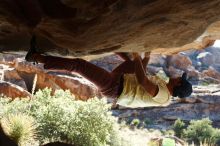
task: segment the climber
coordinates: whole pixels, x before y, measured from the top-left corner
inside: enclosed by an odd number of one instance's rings
[[[117,104],[127,107],[134,108],[140,107],[159,106],[165,106],[169,105],[172,96],[176,97],[183,98],[190,96],[192,92],[192,86],[187,80],[187,76],[185,72],[182,77],[174,78],[170,78],[168,83],[157,77],[153,76],[148,78],[145,71],[144,67],[148,64],[149,58],[149,53],[145,53],[144,59],[142,60],[138,53],[133,53],[134,59],[130,59],[125,53],[115,53],[125,60],[124,62],[111,72],[109,72],[93,64],[82,59],[77,58],[73,59],[63,58],[52,56],[48,56],[41,54],[37,52],[36,41],[35,37],[32,37],[31,41],[30,48],[25,58],[27,61],[34,62],[44,63],[44,68],[52,70],[64,70],[77,73],[84,77],[96,85],[99,90],[104,96],[116,99]]]

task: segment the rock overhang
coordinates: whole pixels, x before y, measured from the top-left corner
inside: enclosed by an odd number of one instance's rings
[[[29,41],[33,33],[38,37],[39,52],[60,56],[80,57],[120,51],[127,52],[131,52],[135,51],[139,52],[152,51],[161,54],[170,54],[189,49],[201,49],[212,44],[213,40],[220,39],[220,0],[214,0],[210,1],[202,0],[116,0],[89,0],[34,0],[30,1],[26,0],[1,0],[0,7],[0,52],[16,52],[27,51],[29,46]]]

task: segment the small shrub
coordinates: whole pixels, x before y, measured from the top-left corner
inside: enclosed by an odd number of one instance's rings
[[[131,123],[131,125],[136,127],[140,124],[140,120],[138,119],[133,119]]]
[[[23,114],[19,114],[13,115],[15,114],[10,114],[1,119],[1,123],[2,127],[6,134],[20,146],[24,146],[34,142],[35,140],[36,142],[36,123],[33,117],[28,116]]]
[[[174,133],[175,131],[175,136],[180,137],[178,138],[182,138],[183,134],[183,131],[185,127],[185,123],[180,119],[177,119],[174,124],[173,127]]]
[[[204,143],[209,143],[210,145],[212,144],[216,144],[220,138],[219,137],[220,133],[219,129],[216,129],[212,127],[212,121],[207,118],[200,120],[194,120],[190,121],[190,125],[188,126],[186,130],[184,130],[184,136],[187,140],[189,142],[194,142],[195,144]]]
[[[215,133],[213,134],[213,138],[215,142],[216,145],[220,146],[220,129],[215,129]]]
[[[175,145],[175,140],[171,138],[163,138],[162,141],[162,146],[175,146],[176,144]]]

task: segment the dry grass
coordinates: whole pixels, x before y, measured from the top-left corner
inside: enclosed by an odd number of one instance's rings
[[[27,146],[28,144],[35,143],[36,137],[36,126],[37,128],[35,121],[32,117],[22,114],[18,114],[14,115],[15,114],[11,114],[7,116],[2,118],[1,120],[1,124],[4,131],[7,135],[17,143],[18,143],[19,146]]]

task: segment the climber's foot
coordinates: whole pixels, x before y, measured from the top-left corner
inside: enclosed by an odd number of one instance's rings
[[[32,36],[30,44],[30,50],[29,48],[28,52],[25,57],[25,60],[29,62],[34,62],[35,65],[37,62],[34,56],[36,53],[37,55],[36,46],[36,36]]]

